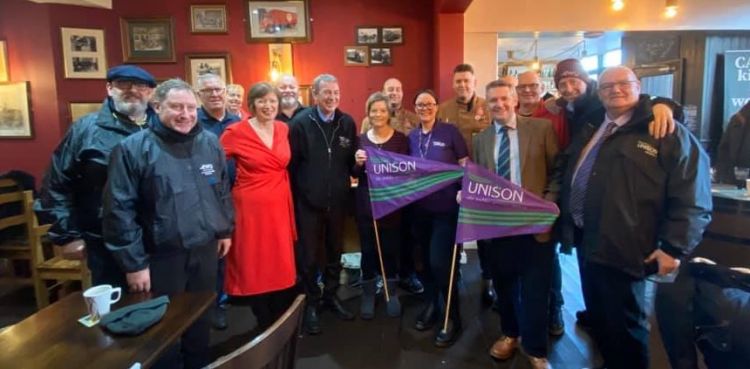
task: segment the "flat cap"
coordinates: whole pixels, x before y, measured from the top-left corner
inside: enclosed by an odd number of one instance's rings
[[[152,75],[140,67],[133,65],[120,65],[111,68],[108,70],[106,79],[108,83],[117,80],[134,80],[146,83],[151,87],[156,87],[156,81]]]

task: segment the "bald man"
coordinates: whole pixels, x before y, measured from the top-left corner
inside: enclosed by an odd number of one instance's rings
[[[390,124],[394,129],[406,135],[415,127],[418,125],[419,119],[417,115],[413,112],[405,109],[402,104],[403,100],[403,91],[402,84],[397,78],[389,78],[384,83],[382,93],[389,97]],[[366,116],[361,123],[360,133],[364,133],[368,131],[370,127],[369,120]]]
[[[711,204],[709,158],[696,138],[683,125],[677,124],[675,132],[659,140],[649,135],[649,122],[653,119],[652,102],[649,96],[641,94],[640,82],[632,71],[624,66],[605,69],[599,78],[598,95],[604,108],[603,114],[593,117],[568,147],[570,155],[562,182],[561,207],[562,245],[577,244],[587,271],[583,276],[588,284],[590,300],[586,301],[593,335],[601,350],[607,369],[647,369],[649,365],[649,328],[645,277],[650,274],[667,275],[676,271],[682,258],[688,255],[701,240],[703,232],[711,218]]]

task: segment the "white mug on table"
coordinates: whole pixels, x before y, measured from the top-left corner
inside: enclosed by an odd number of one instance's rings
[[[114,288],[110,285],[99,285],[90,288],[83,292],[83,296],[89,312],[91,320],[96,321],[100,320],[102,317],[110,312],[111,305],[119,301],[121,297],[121,288],[119,287]],[[115,293],[116,297],[112,298]]]

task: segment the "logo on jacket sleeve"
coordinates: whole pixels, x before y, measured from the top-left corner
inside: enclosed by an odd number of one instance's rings
[[[648,155],[655,158],[658,154],[658,149],[656,148],[652,145],[646,142],[639,140],[637,142],[637,148],[639,149],[647,155]]]
[[[345,148],[345,149],[350,147],[352,143],[351,141],[352,140],[348,138],[343,136],[339,136],[339,143],[340,147]]]

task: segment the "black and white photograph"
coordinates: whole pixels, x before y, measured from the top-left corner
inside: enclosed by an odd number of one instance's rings
[[[31,117],[29,105],[29,82],[4,82],[0,84],[0,125],[0,138],[33,138],[31,126]]]
[[[383,44],[401,44],[404,42],[403,37],[403,27],[383,27],[382,30],[382,36],[381,34]]]
[[[230,57],[229,54],[220,53],[216,54],[187,54],[185,58],[186,60],[186,81],[192,85],[196,85],[198,76],[208,73],[215,74],[219,76],[229,84],[232,80],[230,61]]]
[[[171,62],[175,62],[174,41],[174,23],[171,17],[165,18],[145,18],[141,19],[121,18],[121,29],[124,59],[125,62],[153,63]]]
[[[379,47],[377,48],[370,48],[370,65],[391,65],[392,61],[391,48],[387,47]]]
[[[225,5],[191,5],[191,33],[227,33],[227,10]]]
[[[105,78],[107,67],[104,43],[104,30],[92,29],[71,28],[61,27],[61,33],[65,78],[100,79]]]
[[[368,47],[366,46],[346,46],[344,51],[345,56],[344,60],[345,66],[367,66],[369,58]]]
[[[363,45],[378,44],[379,42],[379,33],[377,27],[356,27],[356,34],[357,44]]]

